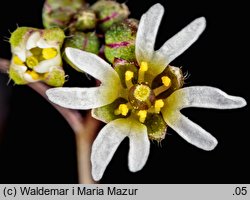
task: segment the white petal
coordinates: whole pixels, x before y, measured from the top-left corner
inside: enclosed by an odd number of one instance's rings
[[[42,48],[50,48],[55,47],[55,48],[59,46],[57,45],[52,45],[47,42],[42,38],[40,38],[37,42],[37,47]]]
[[[135,130],[134,128],[129,137],[130,141],[129,160],[129,167],[130,171],[135,172],[141,170],[147,161],[150,150],[150,144],[147,133],[147,129],[145,125],[139,123],[133,122],[137,124],[132,125],[135,126],[133,127],[137,126]]]
[[[41,38],[41,36],[39,32],[35,32],[31,34],[26,43],[26,49],[29,50],[33,48],[37,47],[37,43],[40,38]]]
[[[126,136],[129,136],[132,141],[131,145],[132,149],[129,154],[130,167],[137,169],[142,166],[145,162],[145,153],[142,152],[142,156],[144,159],[139,158],[138,151],[143,146],[140,145],[139,149],[135,151],[136,143],[137,139],[144,137],[133,138],[132,134],[144,134],[146,127],[138,122],[137,123],[129,119],[118,119],[109,123],[101,130],[93,144],[92,149],[91,155],[92,169],[92,175],[95,180],[100,180],[106,168],[113,156],[119,145]],[[147,151],[146,149],[142,151]],[[140,160],[133,160],[138,159]]]
[[[82,51],[78,49],[70,48],[69,47],[65,50],[67,58],[80,70],[85,72],[89,74],[102,82],[102,84],[106,85],[110,85],[119,84],[120,80],[118,75],[112,67],[106,62],[102,59],[96,55],[88,52]]]
[[[114,85],[114,87],[110,89],[106,87],[100,86],[101,87],[85,88],[53,88],[46,91],[46,95],[48,96],[49,100],[63,107],[74,109],[88,109],[100,107],[108,104],[113,102],[118,96],[118,89],[117,91]],[[114,90],[112,89],[115,88]]]
[[[211,108],[218,109],[231,109],[244,107],[246,105],[246,101],[241,97],[233,96],[229,95],[217,88],[205,86],[192,86],[194,87],[189,87],[183,88],[174,92],[167,100],[168,101],[172,101],[172,99],[181,99],[178,103],[177,107],[180,109],[182,108],[191,107]]]
[[[177,111],[173,113],[169,112],[164,112],[163,116],[166,123],[182,137],[188,142],[196,146],[197,147],[207,151],[212,150],[215,148],[218,142],[217,141],[213,136],[196,124],[183,115],[178,111]],[[170,115],[175,115],[174,117]]]
[[[23,49],[19,47],[14,48],[12,50],[13,54],[16,54],[24,63],[26,60],[26,52],[24,48]]]
[[[34,82],[40,81],[41,80],[33,79],[31,75],[27,73],[24,73],[23,76],[26,81],[31,83]]]
[[[153,6],[141,17],[137,33],[136,40],[136,50],[135,48],[136,57],[139,64],[143,61],[149,62],[153,56],[154,48],[156,37],[161,20],[164,13],[164,9],[162,5],[158,3]]]
[[[246,102],[243,98],[234,96],[227,95],[226,93],[216,88],[205,86],[194,86],[180,89],[171,94],[165,101],[165,105],[162,110],[163,117],[167,124],[173,129],[181,136],[185,139],[190,143],[202,149],[207,150],[212,150],[217,144],[217,140],[206,131],[199,126],[188,119],[179,112],[182,108],[191,107],[211,108],[220,109],[228,109],[239,108],[245,106]]]
[[[159,63],[158,66],[153,66],[153,68],[149,69],[151,74],[156,75],[160,74],[171,61],[172,61],[186,50],[198,39],[200,35],[204,30],[206,26],[206,21],[204,17],[200,18],[196,19],[171,38],[157,51],[155,53],[152,64],[153,63]]]
[[[61,57],[59,51],[58,52],[58,53],[54,58],[46,60],[41,61],[38,65],[34,67],[34,71],[38,72],[39,73],[44,73],[49,72],[50,67],[55,66],[60,66],[62,61],[61,62]]]

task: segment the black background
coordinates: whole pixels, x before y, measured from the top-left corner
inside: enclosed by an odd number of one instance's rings
[[[122,143],[108,166],[101,183],[249,183],[249,171],[250,167],[249,160],[250,149],[249,130],[249,106],[241,109],[230,110],[187,109],[182,112],[217,138],[219,143],[214,151],[208,152],[199,149],[189,144],[169,128],[167,138],[160,144],[152,143],[149,158],[143,170],[137,173],[130,173],[127,166],[128,138]],[[199,1],[191,0],[187,1],[181,0],[135,0],[128,0],[127,4],[132,12],[131,17],[138,18],[151,6],[158,2],[162,4],[166,10],[157,40],[156,47],[158,47],[170,37],[194,19],[201,16],[205,16],[207,20],[207,28],[198,41],[183,54],[170,64],[177,66],[183,66],[183,71],[191,74],[185,86],[198,85],[207,85],[217,87],[230,94],[244,97],[249,103],[249,75],[247,71],[249,67],[249,32],[247,28],[249,24],[247,6],[235,1],[213,1],[207,0]],[[6,106],[9,106],[10,111],[6,122],[4,131],[0,132],[0,183],[78,183],[74,135],[67,123],[45,100],[26,86],[13,86],[12,82],[6,89],[6,83],[8,79],[1,76],[1,90],[7,89],[10,93]],[[43,0],[23,0],[21,1],[3,1],[1,6],[0,19],[0,57],[10,59],[10,52],[9,43],[2,41],[18,26],[28,26],[42,28],[41,12],[43,4]],[[84,80],[70,76],[69,84],[79,86],[84,84]]]

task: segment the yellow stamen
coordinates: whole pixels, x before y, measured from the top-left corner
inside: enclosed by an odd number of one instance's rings
[[[162,79],[162,83],[167,87],[169,87],[171,83],[171,79],[167,76],[164,76],[160,79]]]
[[[54,48],[44,48],[42,51],[43,58],[47,60],[47,59],[51,59],[55,57],[57,54],[57,50]]]
[[[146,62],[141,62],[140,69],[141,71],[146,72],[148,69],[148,63]]]
[[[137,114],[139,117],[139,121],[142,123],[144,123],[146,119],[147,115],[147,111],[145,110],[140,110]]]
[[[120,104],[118,108],[118,109],[115,110],[115,115],[120,115],[120,114],[124,116],[126,116],[128,114],[129,110],[127,105],[125,104]]]
[[[164,76],[161,78],[162,80],[163,85],[158,87],[159,88],[155,88],[154,91],[153,89],[155,96],[157,96],[162,93],[166,91],[171,85],[171,80],[168,76]]]
[[[37,58],[35,56],[31,56],[26,59],[26,63],[29,68],[32,68],[38,65],[38,63],[39,63]]]
[[[24,65],[22,60],[17,56],[15,55],[13,58],[13,62],[17,65]]]
[[[144,82],[144,75],[145,73],[148,69],[148,63],[146,62],[141,62],[140,69],[139,68],[138,82],[140,83]]]
[[[38,80],[40,78],[39,74],[32,70],[32,71],[29,70],[25,73],[28,73],[34,80]]]
[[[134,72],[130,71],[126,71],[125,75],[126,85],[128,89],[132,87],[133,86],[132,79],[134,76]]]
[[[155,113],[159,113],[161,109],[164,105],[164,103],[162,99],[159,99],[155,101],[155,106],[154,104],[155,109]]]

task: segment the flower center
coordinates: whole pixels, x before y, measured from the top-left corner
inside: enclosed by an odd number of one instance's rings
[[[141,123],[144,123],[147,117],[148,113],[154,113],[159,114],[164,105],[164,101],[161,99],[157,99],[157,96],[169,89],[171,85],[171,79],[167,76],[162,76],[161,79],[162,85],[157,88],[152,89],[145,80],[144,74],[147,72],[149,67],[147,62],[142,62],[138,71],[137,81],[135,84],[134,72],[130,71],[129,70],[125,72],[125,79],[126,87],[128,91],[128,104],[120,104],[118,108],[115,110],[114,114],[117,115],[127,116],[130,113],[135,114],[135,115]],[[129,112],[130,109],[133,112]]]
[[[13,60],[13,61],[16,65],[23,66],[27,66],[28,68],[25,73],[29,75],[30,75],[33,80],[38,80],[40,79],[42,74],[38,73],[33,69],[37,66],[38,66],[41,61],[48,60],[53,58],[57,56],[58,53],[56,49],[54,48],[40,48],[37,47],[30,49],[30,53],[29,51],[30,56],[26,58],[27,59],[23,62],[17,55],[14,55]]]
[[[133,86],[132,86],[129,91],[129,95],[128,98],[131,105],[135,110],[145,110],[149,109],[154,102],[155,100],[155,96],[153,92],[150,88],[150,87],[144,84],[137,84]]]
[[[140,101],[145,101],[149,98],[151,91],[151,90],[148,86],[141,84],[137,84],[139,85],[136,85],[134,90],[134,94],[133,94],[136,99]]]

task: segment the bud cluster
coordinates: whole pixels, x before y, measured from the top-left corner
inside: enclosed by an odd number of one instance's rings
[[[15,84],[26,84],[31,82],[42,81],[51,86],[62,86],[65,81],[65,74],[63,66],[67,64],[79,71],[66,57],[64,51],[66,47],[71,47],[96,54],[107,60],[114,66],[116,61],[120,59],[132,63],[136,61],[135,54],[135,40],[138,24],[137,20],[128,18],[130,12],[125,3],[120,3],[113,0],[98,0],[92,5],[88,4],[85,0],[46,0],[44,4],[42,16],[43,22],[45,29],[41,30],[35,28],[25,27],[17,28],[12,34],[10,40],[13,57],[12,58],[12,64],[9,71],[9,75]]]

